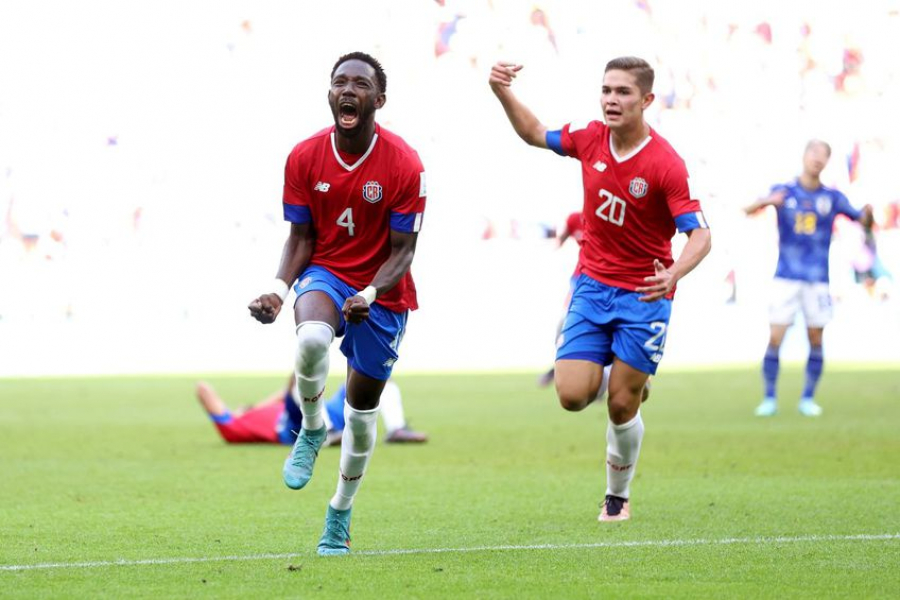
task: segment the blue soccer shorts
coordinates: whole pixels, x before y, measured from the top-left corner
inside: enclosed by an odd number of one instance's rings
[[[655,374],[663,355],[668,325],[671,313],[671,300],[663,299],[652,302],[641,302],[639,293],[601,283],[582,273],[578,280],[557,346],[557,360],[566,359],[588,360],[603,365],[611,364],[614,356],[641,372]]]
[[[394,364],[398,358],[398,348],[405,332],[408,310],[401,313],[392,311],[376,303],[370,306],[369,318],[357,325],[345,321],[342,311],[345,300],[357,294],[358,290],[346,284],[325,268],[317,266],[310,266],[302,273],[293,287],[298,297],[312,291],[320,291],[329,295],[337,310],[340,321],[336,336],[344,338],[340,347],[351,368],[371,378],[384,381],[390,378]]]

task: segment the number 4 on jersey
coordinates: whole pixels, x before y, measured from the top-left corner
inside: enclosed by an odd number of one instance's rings
[[[339,217],[336,222],[338,226],[344,227],[348,229],[348,235],[352,237],[354,236],[355,225],[353,221],[352,208],[348,207]]]

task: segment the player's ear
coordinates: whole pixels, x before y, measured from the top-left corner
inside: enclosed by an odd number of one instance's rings
[[[378,109],[382,108],[385,105],[386,101],[386,94],[384,93],[379,93],[376,98],[375,103],[375,108]]]
[[[644,95],[642,103],[642,108],[645,110],[651,105],[655,98],[655,94],[651,92]]]

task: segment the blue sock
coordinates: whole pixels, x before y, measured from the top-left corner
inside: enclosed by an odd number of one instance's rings
[[[230,423],[233,419],[233,417],[230,411],[227,411],[222,414],[217,416],[211,414],[209,415],[212,421],[218,424],[226,424]]]
[[[823,371],[823,353],[822,346],[811,346],[808,361],[806,367],[806,381],[802,397],[813,399],[816,387]]]
[[[287,429],[293,431],[299,432],[302,426],[303,416],[300,408],[294,398],[292,389],[288,389],[285,394],[284,400],[285,410],[288,418]]]
[[[779,347],[768,346],[764,357],[762,370],[763,374],[765,393],[765,398],[776,398],[776,385],[780,367],[779,358]]]

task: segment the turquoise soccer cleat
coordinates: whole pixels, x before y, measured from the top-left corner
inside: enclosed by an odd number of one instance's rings
[[[321,556],[342,555],[350,553],[350,537],[349,530],[352,507],[345,510],[336,510],[329,505],[326,514],[325,526],[317,548],[317,553]]]
[[[755,410],[755,415],[761,417],[767,417],[774,416],[777,412],[777,402],[775,398],[767,397],[759,404]]]
[[[798,409],[801,415],[811,417],[816,417],[821,415],[823,411],[822,407],[815,402],[813,398],[801,398],[798,407]]]
[[[310,431],[303,429],[297,439],[290,454],[285,461],[283,469],[283,478],[285,483],[289,488],[297,490],[302,488],[311,480],[313,468],[319,451],[325,441],[327,434],[327,429],[323,426],[320,430]]]

